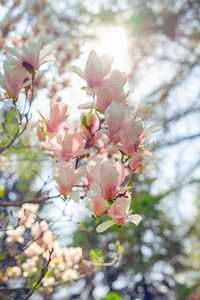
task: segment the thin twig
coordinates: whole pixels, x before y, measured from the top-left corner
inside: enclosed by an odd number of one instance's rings
[[[36,283],[32,289],[28,294],[24,300],[26,300],[30,298],[33,294],[34,293],[36,288],[38,287],[42,280],[45,276],[46,273],[48,269],[48,267],[51,261],[51,257],[54,250],[54,249],[53,247],[51,251],[49,251],[49,258],[47,262],[46,259],[43,259],[43,265],[42,269],[40,273],[40,275]]]

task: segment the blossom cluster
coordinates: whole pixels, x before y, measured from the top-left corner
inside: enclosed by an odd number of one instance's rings
[[[146,144],[146,137],[160,129],[156,123],[146,127],[145,116],[146,110],[144,106],[139,108],[135,105],[131,104],[128,97],[129,93],[124,91],[124,86],[126,82],[126,78],[125,73],[111,69],[113,58],[108,55],[97,56],[96,52],[92,50],[86,64],[85,71],[80,70],[77,66],[69,66],[68,71],[76,73],[86,81],[87,86],[82,88],[94,100],[78,107],[80,108],[89,109],[89,113],[82,113],[79,124],[73,124],[66,122],[70,112],[69,106],[61,102],[59,97],[55,97],[51,100],[50,109],[50,118],[41,117],[44,118],[38,124],[38,136],[40,140],[40,145],[47,153],[53,157],[53,162],[54,178],[57,183],[57,188],[60,194],[73,200],[78,203],[80,199],[86,199],[86,203],[91,205],[95,219],[106,213],[110,219],[97,227],[97,232],[102,232],[114,224],[122,226],[130,221],[138,225],[142,217],[137,214],[132,215],[130,210],[131,200],[130,189],[133,187],[127,185],[127,176],[131,173],[140,173],[146,168],[147,164],[153,161],[153,155],[151,151],[152,146]]]
[[[17,278],[22,276],[28,280],[37,275],[38,267],[42,265],[42,256],[48,260],[49,250],[53,247],[54,250],[52,255],[52,259],[49,266],[49,275],[44,277],[42,281],[43,286],[50,288],[55,281],[55,277],[59,280],[66,282],[78,279],[83,256],[82,249],[79,247],[75,248],[61,247],[54,236],[48,224],[45,220],[39,221],[37,211],[40,205],[34,204],[23,204],[20,210],[18,210],[17,217],[19,225],[14,228],[12,225],[8,226],[6,232],[6,241],[9,246],[8,256],[14,256],[16,260],[16,265],[12,266],[12,267],[8,265],[5,273],[2,273],[1,279],[3,282],[7,282],[13,278]],[[30,229],[31,241],[25,246],[23,252],[19,252],[16,248],[18,243],[24,245],[25,241],[24,237]]]
[[[109,220],[97,227],[97,232],[102,232],[114,224],[121,226],[130,221],[137,225],[141,220],[141,216],[132,213],[130,209],[131,203],[131,193],[132,185],[128,184],[128,176],[132,173],[141,173],[146,168],[147,164],[153,161],[152,146],[147,144],[146,137],[160,129],[156,123],[146,127],[145,117],[148,110],[143,103],[140,107],[130,103],[129,92],[124,90],[126,79],[125,73],[118,70],[112,70],[113,57],[105,54],[99,57],[96,52],[92,50],[87,61],[84,71],[75,66],[69,66],[67,71],[76,73],[86,81],[86,86],[82,88],[94,100],[78,107],[90,111],[81,115],[79,124],[74,124],[67,122],[70,112],[69,106],[61,102],[61,98],[54,95],[50,104],[50,116],[46,117],[41,114],[42,118],[38,123],[37,132],[40,141],[40,145],[53,159],[53,166],[54,178],[57,183],[56,187],[64,199],[70,198],[79,203],[79,199],[85,199],[87,204],[91,205],[95,219],[104,214],[108,214]],[[5,95],[16,103],[20,92],[23,86],[27,86],[27,80],[32,86],[32,98],[34,90],[35,76],[41,64],[47,61],[56,61],[50,54],[52,48],[48,46],[42,47],[42,38],[38,37],[33,41],[29,41],[24,44],[21,49],[4,46],[13,56],[8,56],[4,64],[4,73],[0,78],[0,85],[7,91]],[[26,77],[27,73],[31,74],[31,84]]]
[[[133,173],[138,174],[142,173],[149,163],[153,162],[152,145],[147,145],[146,137],[160,129],[157,124],[146,126],[146,119],[152,109],[142,103],[139,108],[130,102],[129,91],[125,91],[126,75],[118,70],[112,70],[113,57],[105,54],[99,57],[96,52],[92,50],[87,61],[84,71],[75,66],[68,66],[67,71],[77,73],[87,84],[82,88],[92,100],[78,107],[89,111],[81,113],[79,123],[69,123],[70,107],[61,101],[61,99],[57,94],[60,88],[55,84],[49,94],[51,99],[50,106],[50,116],[45,116],[40,113],[41,119],[37,125],[37,134],[42,150],[53,158],[53,177],[56,183],[56,187],[63,200],[72,199],[78,204],[80,200],[85,201],[86,206],[90,209],[92,217],[100,222],[96,229],[99,234],[112,226],[121,227],[131,222],[138,226],[142,218],[137,212],[132,213],[131,206],[131,191],[134,187],[134,183],[130,180]],[[16,227],[6,226],[6,242],[8,246],[8,258],[14,257],[16,261],[16,266],[8,267],[1,280],[5,283],[13,278],[21,276],[26,279],[33,277],[42,261],[40,254],[48,259],[49,249],[54,248],[51,261],[49,265],[49,275],[44,277],[42,282],[45,287],[52,287],[56,276],[63,281],[70,281],[79,278],[80,271],[83,261],[81,248],[61,248],[55,240],[52,232],[47,222],[37,217],[38,205],[23,204],[18,212],[18,223]],[[0,150],[6,150],[24,131],[28,123],[29,112],[35,95],[35,88],[47,85],[42,72],[38,71],[41,65],[46,62],[56,60],[51,55],[51,46],[44,46],[42,37],[36,37],[33,41],[28,41],[20,47],[4,47],[7,57],[3,65],[4,73],[0,73],[0,86],[5,90],[4,97],[10,99],[19,117],[19,130],[9,144]],[[27,113],[22,113],[17,105],[22,89],[25,88],[26,100],[29,100],[29,108]],[[23,247],[23,251],[16,253],[16,247],[27,242],[27,232],[31,237],[31,242]],[[106,222],[101,222],[103,215],[107,217]],[[67,81],[63,80],[62,86],[67,86]],[[25,118],[25,125],[21,122]]]

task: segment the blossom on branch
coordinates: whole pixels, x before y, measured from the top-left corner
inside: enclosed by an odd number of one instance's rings
[[[55,181],[59,184],[56,187],[60,193],[60,194],[65,196],[69,195],[74,201],[78,203],[80,198],[79,196],[79,192],[77,191],[72,190],[73,186],[77,184],[85,173],[85,168],[80,166],[77,170],[76,168],[75,170],[76,164],[75,160],[68,162],[58,162],[54,163],[54,177]]]
[[[20,49],[13,47],[5,46],[4,48],[13,55],[13,56],[18,58],[22,65],[28,72],[32,73],[38,70],[39,68],[43,63],[52,61],[54,62],[56,61],[54,57],[50,56],[52,49],[51,45],[47,45],[42,48],[43,45],[41,37],[37,36],[34,40],[30,41],[28,41],[24,44],[23,44],[21,49]]]

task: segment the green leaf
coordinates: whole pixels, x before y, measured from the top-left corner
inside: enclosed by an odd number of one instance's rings
[[[88,115],[84,114],[82,120],[82,125],[85,127],[87,127],[86,120],[87,116]]]
[[[115,244],[116,250],[118,251],[120,247],[120,241],[118,239]]]
[[[122,256],[124,254],[124,250],[123,247],[120,247],[119,250]]]
[[[5,258],[5,254],[4,253],[0,253],[0,259],[4,259]]]
[[[0,197],[3,197],[4,195],[5,189],[1,184],[0,186]]]
[[[108,203],[112,205],[114,202],[114,201],[110,199],[109,201],[108,199]]]
[[[96,258],[94,261],[95,265],[98,265],[99,263],[99,262]]]
[[[133,183],[131,179],[129,179],[127,186],[130,187],[128,186],[133,186]]]
[[[101,300],[123,300],[117,293],[113,292],[109,292],[104,299]]]
[[[86,91],[86,87],[82,86],[84,87],[81,87],[82,90]]]
[[[98,258],[98,255],[97,257],[96,253],[94,249],[91,249],[90,252],[90,256],[93,258]]]
[[[95,110],[100,113],[103,114],[99,108],[95,107]]]

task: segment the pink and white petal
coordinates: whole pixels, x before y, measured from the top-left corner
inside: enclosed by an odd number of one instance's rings
[[[82,78],[87,81],[86,78],[85,73],[78,67],[73,65],[69,65],[71,66],[68,66],[67,71],[70,72],[76,73],[78,75]]]
[[[128,218],[128,222],[129,221],[133,223],[138,226],[140,222],[142,219],[142,217],[140,215],[136,214],[132,215],[131,214]]]
[[[108,220],[110,221],[107,221],[103,223],[101,223],[101,224],[97,226],[96,231],[99,233],[103,232],[113,225],[115,224],[113,220]]]
[[[13,47],[5,46],[4,48],[10,53],[14,56],[20,59],[21,61],[22,55],[22,51],[20,49]]]
[[[77,203],[78,204],[79,204],[80,198],[80,196],[79,191],[72,191],[74,192],[67,193],[73,201]]]
[[[41,60],[39,65],[41,65],[46,62],[57,62],[57,60],[52,56],[46,56],[45,58]]]
[[[39,59],[42,60],[47,56],[49,56],[51,53],[53,48],[52,45],[48,44],[49,45],[45,45],[41,50],[39,55]]]
[[[146,137],[158,131],[163,127],[157,123],[153,123],[155,124],[152,124],[147,127],[146,128],[145,133],[145,137]]]
[[[95,103],[93,102],[88,102],[83,104],[82,104],[77,107],[79,109],[87,109],[94,108],[95,107]]]
[[[89,153],[89,151],[84,149],[80,149],[70,154],[68,153],[70,155],[75,156],[73,157],[77,156],[84,155]]]

